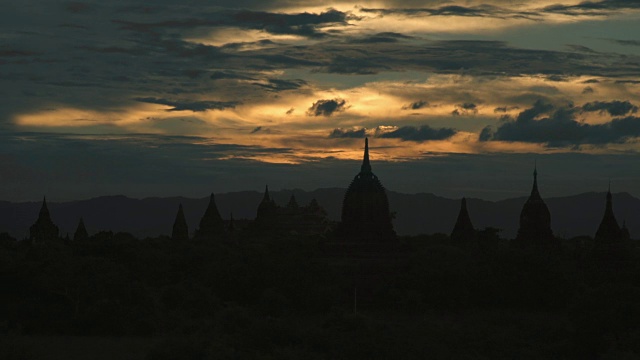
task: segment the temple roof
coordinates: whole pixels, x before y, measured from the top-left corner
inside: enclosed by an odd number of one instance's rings
[[[606,200],[605,211],[601,222],[596,232],[595,239],[596,242],[616,242],[620,240],[622,235],[621,230],[618,224],[613,211],[612,202],[612,196],[609,185],[609,189],[606,196]]]

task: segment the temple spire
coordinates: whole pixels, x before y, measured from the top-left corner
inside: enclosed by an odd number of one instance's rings
[[[269,202],[270,200],[268,185],[266,185],[265,188],[264,196],[263,198],[263,202]]]
[[[371,173],[372,171],[369,158],[368,138],[365,138],[365,146],[363,162],[361,168],[361,173]]]
[[[534,163],[534,170],[533,174],[534,180],[532,189],[531,194],[532,197],[540,197],[540,196],[537,183],[537,160],[535,160]]]

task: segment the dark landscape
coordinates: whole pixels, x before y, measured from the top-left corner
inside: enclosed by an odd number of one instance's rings
[[[628,360],[640,358],[640,0],[291,0],[13,0],[0,10],[0,360],[195,360],[524,359]]]

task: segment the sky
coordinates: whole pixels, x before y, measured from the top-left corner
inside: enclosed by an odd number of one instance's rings
[[[81,199],[104,195],[203,197],[212,192],[271,189],[346,187],[358,171],[365,137],[369,137],[373,170],[388,190],[410,193],[426,192],[453,198],[465,196],[494,200],[527,195],[531,188],[534,161],[538,167],[540,191],[544,197],[571,195],[588,191],[605,191],[610,179],[613,191],[640,195],[640,1],[631,0],[553,1],[485,0],[449,1],[430,0],[330,1],[315,6],[299,0],[128,0],[96,1],[11,0],[0,16],[0,200],[19,201],[40,199],[44,195],[55,201]]]

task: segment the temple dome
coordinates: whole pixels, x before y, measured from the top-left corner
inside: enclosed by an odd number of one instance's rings
[[[360,172],[354,177],[345,194],[343,202],[341,221],[338,230],[339,235],[349,241],[360,241],[371,242],[395,240],[395,236],[386,191],[378,178],[372,171],[369,158],[368,139],[365,139],[364,157]]]

